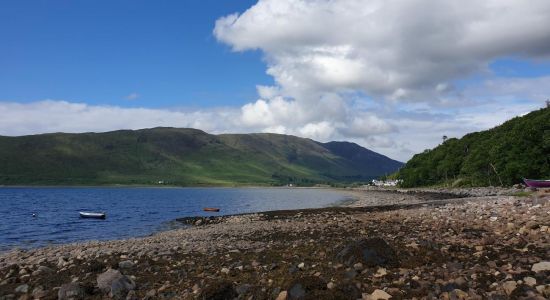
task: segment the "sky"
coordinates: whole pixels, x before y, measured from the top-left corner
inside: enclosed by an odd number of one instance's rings
[[[322,141],[351,141],[398,160],[406,161],[415,154],[438,145],[443,135],[459,138],[467,133],[491,128],[511,118],[545,106],[545,100],[550,98],[550,0],[481,0],[290,0],[230,1],[208,0],[165,1],[86,1],[72,0],[46,1],[2,0],[0,12],[0,135],[12,136],[53,132],[99,132],[120,129],[135,129],[162,126],[198,128],[211,133],[271,132],[296,135]]]

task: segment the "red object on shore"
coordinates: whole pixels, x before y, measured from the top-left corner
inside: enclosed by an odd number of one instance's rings
[[[523,179],[523,180],[527,186],[537,188],[550,188],[550,180],[539,180],[527,179]]]
[[[212,208],[206,207],[208,208],[203,208],[204,211],[211,212],[218,212],[221,210],[218,208]]]

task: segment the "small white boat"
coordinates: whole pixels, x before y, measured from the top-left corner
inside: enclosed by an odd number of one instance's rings
[[[102,212],[79,212],[81,218],[91,218],[100,219],[104,219],[106,218],[106,214]]]

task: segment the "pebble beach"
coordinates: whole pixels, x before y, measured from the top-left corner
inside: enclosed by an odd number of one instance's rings
[[[357,200],[345,206],[217,217],[183,218],[176,221],[188,224],[187,228],[162,232],[143,238],[71,244],[23,250],[16,249],[0,254],[0,299],[342,299],[549,299],[550,292],[550,191],[490,188],[471,189],[389,190],[368,188],[348,190]]]

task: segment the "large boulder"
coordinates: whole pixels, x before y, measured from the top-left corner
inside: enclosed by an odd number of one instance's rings
[[[393,248],[386,243],[382,238],[367,238],[350,243],[341,249],[336,256],[336,260],[350,267],[357,263],[361,263],[365,266],[369,267],[382,266],[395,267],[399,266],[399,261]]]
[[[121,298],[125,297],[128,292],[135,289],[135,283],[131,279],[126,276],[121,274],[119,270],[108,269],[107,271],[97,276],[97,284],[100,290],[104,292],[104,293],[108,293],[110,297],[117,298]]]
[[[86,295],[84,288],[82,287],[80,283],[76,282],[73,282],[62,285],[58,291],[58,300],[72,300],[85,299]]]

